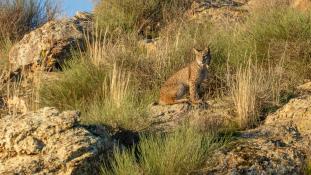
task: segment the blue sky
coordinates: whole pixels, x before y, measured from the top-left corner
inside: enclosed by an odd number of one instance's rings
[[[92,0],[60,0],[61,2],[61,6],[63,11],[66,16],[72,16],[74,15],[76,11],[91,11],[93,9],[93,5]]]

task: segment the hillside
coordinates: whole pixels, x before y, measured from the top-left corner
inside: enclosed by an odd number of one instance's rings
[[[0,3],[0,174],[116,174],[120,175],[145,174],[149,175],[202,174],[311,174],[311,113],[311,22],[311,1],[307,0],[106,0],[98,1],[92,13],[79,12],[72,18],[64,18],[53,1],[25,0],[11,0]],[[160,97],[171,92],[175,93],[173,98],[179,99],[181,93],[188,91],[184,97],[188,102],[169,105],[163,105]],[[203,70],[207,69],[207,78],[203,80],[201,74],[194,78],[194,70]],[[177,72],[183,68],[188,71]]]

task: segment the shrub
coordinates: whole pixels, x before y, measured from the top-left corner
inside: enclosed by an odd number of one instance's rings
[[[0,3],[0,40],[3,40],[4,38],[8,38],[11,40],[17,40],[21,38],[24,34],[30,31],[34,28],[43,24],[49,20],[54,19],[58,12],[56,6],[49,0],[2,0]]]

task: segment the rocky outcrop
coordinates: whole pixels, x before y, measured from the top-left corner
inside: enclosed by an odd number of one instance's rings
[[[83,49],[82,44],[84,32],[89,31],[91,26],[91,21],[86,19],[91,19],[91,15],[83,13],[77,13],[77,15],[72,19],[55,20],[47,22],[46,24],[25,35],[22,40],[15,44],[11,49],[9,53],[9,61],[14,71],[21,68],[30,67],[40,65],[45,69],[50,70],[64,62],[64,60],[70,56],[70,49],[81,47],[79,48]]]
[[[228,97],[228,99],[216,100],[212,100],[208,101],[203,104],[196,105],[192,105],[187,103],[171,105],[152,105],[150,108],[150,126],[147,131],[154,132],[170,132],[177,128],[186,122],[189,122],[192,126],[196,127],[201,130],[212,131],[221,128],[225,127],[230,124],[235,117],[232,102]]]
[[[194,1],[192,5],[192,8],[185,14],[188,14],[189,18],[198,21],[203,22],[201,21],[211,22],[215,25],[223,26],[224,25],[229,24],[233,24],[244,21],[246,16],[248,15],[248,10],[243,9],[242,7],[248,2],[245,0],[233,0],[213,1],[210,0],[206,1]]]
[[[264,9],[271,8],[289,7],[299,11],[304,12],[309,11],[311,8],[311,1],[309,0],[250,0],[247,5],[247,8],[251,10],[260,10]]]
[[[79,113],[75,111],[66,111],[61,113],[57,110],[53,108],[43,108],[36,112],[31,112],[23,115],[13,116],[7,116],[0,119],[0,174],[88,174],[98,174],[98,165],[102,163],[103,156],[112,146],[111,142],[104,128],[96,127],[91,128],[92,132],[79,124]]]
[[[310,159],[311,147],[310,148],[311,140],[311,83],[299,87],[301,94],[300,96],[292,100],[287,104],[281,108],[275,113],[267,117],[264,124],[255,129],[242,132],[238,139],[219,151],[212,155],[204,169],[200,170],[195,174],[278,174],[282,175],[293,174],[305,174],[307,161]]]

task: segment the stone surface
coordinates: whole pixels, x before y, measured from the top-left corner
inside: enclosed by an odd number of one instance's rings
[[[309,11],[311,8],[311,1],[309,0],[250,0],[247,4],[247,8],[249,8],[251,10],[260,10],[268,8],[287,7],[289,7],[297,10],[303,12]]]
[[[84,35],[84,31],[88,31],[91,25],[91,21],[85,20],[92,18],[86,15],[88,14],[79,13],[72,19],[68,19],[56,20],[50,21],[41,27],[36,29],[23,37],[22,40],[15,44],[11,49],[9,53],[9,61],[14,71],[22,68],[26,68],[39,65],[45,69],[50,70],[64,62],[64,60],[70,56],[70,49],[80,47],[83,49],[82,43]]]
[[[66,111],[61,113],[57,110],[53,108],[44,108],[34,112],[30,112],[24,115],[12,116],[6,116],[0,119],[0,174],[88,174],[98,174],[98,164],[102,163],[103,156],[111,147],[112,143],[104,129],[92,129],[95,133],[88,130],[79,124],[79,113],[75,111]]]
[[[212,22],[215,25],[219,25],[221,26],[229,24],[235,24],[235,23],[244,21],[246,16],[248,15],[248,11],[241,7],[246,4],[247,1],[242,0],[240,1],[236,0],[232,0],[214,1],[209,0],[207,1],[194,1],[192,5],[192,7],[187,13],[190,19],[197,21],[203,22],[207,20],[208,22]]]
[[[268,116],[263,124],[255,129],[245,131],[241,133],[237,140],[232,142],[226,147],[214,153],[207,162],[205,168],[193,173],[198,174],[278,174],[282,175],[293,174],[305,174],[305,170],[308,159],[310,159],[311,151],[311,97],[310,93],[303,93],[298,97],[293,99],[276,112]],[[311,83],[302,86],[304,91],[311,91]]]
[[[24,114],[28,112],[28,110],[25,100],[20,97],[14,96],[10,98],[9,98],[5,104],[6,104],[6,107],[12,111],[15,111],[16,113],[20,113]]]
[[[197,127],[198,129],[203,130],[209,131],[227,126],[235,118],[234,111],[232,101],[229,99],[213,100],[208,101],[203,104],[196,105],[192,105],[187,103],[171,105],[152,105],[150,108],[150,121],[151,125],[147,130],[154,132],[170,132],[177,128],[187,121],[193,126]]]

